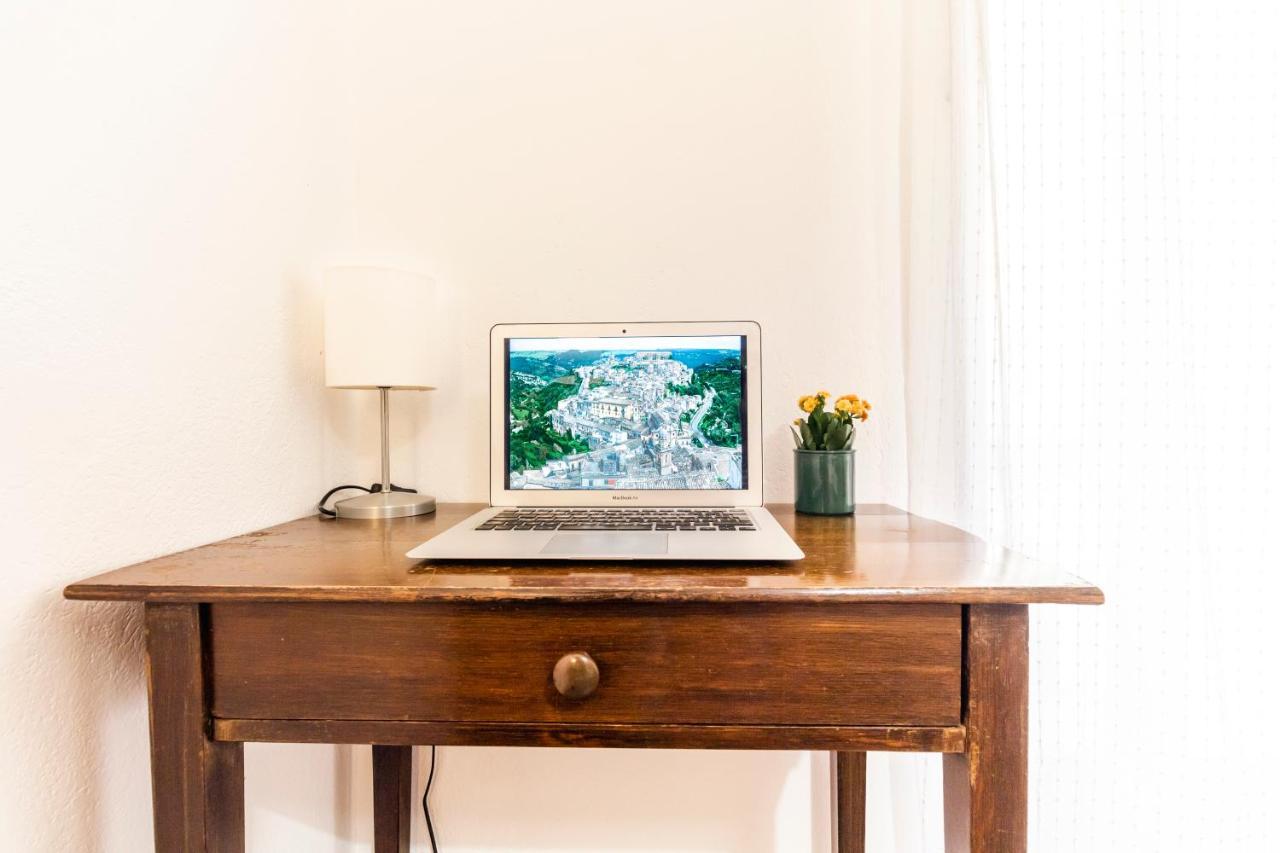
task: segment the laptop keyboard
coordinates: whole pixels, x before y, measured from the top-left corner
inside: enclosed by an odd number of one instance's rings
[[[731,509],[667,508],[658,509],[514,508],[504,510],[478,526],[475,530],[562,531],[752,531],[756,529],[749,514],[741,510]]]

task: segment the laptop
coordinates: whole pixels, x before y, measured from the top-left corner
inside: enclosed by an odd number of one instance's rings
[[[490,330],[490,506],[407,553],[409,557],[433,559],[644,560],[796,560],[804,555],[763,505],[760,327],[755,322],[682,322],[664,323],[508,324]]]

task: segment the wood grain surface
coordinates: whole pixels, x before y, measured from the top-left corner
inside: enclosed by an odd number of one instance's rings
[[[387,721],[213,719],[213,738],[228,741],[297,743],[506,746],[697,749],[832,750],[959,753],[966,747],[964,726],[927,727],[777,726],[614,724],[486,723]]]
[[[943,756],[946,842],[946,853],[1027,853],[1028,761],[1029,632],[1027,606],[981,605],[968,608],[967,622],[965,723],[968,735],[964,754]]]
[[[156,851],[188,851],[192,853],[245,853],[243,767],[243,744],[210,740],[207,722],[207,692],[203,656],[201,608],[196,605],[152,605],[146,607],[145,623],[150,721],[154,834]]]
[[[413,816],[412,791],[412,747],[374,744],[372,749],[374,825],[374,853],[410,853],[410,830]]]
[[[835,853],[865,853],[866,800],[866,752],[837,751],[831,754],[832,790]]]
[[[522,600],[739,601],[906,600],[951,603],[1102,603],[1102,591],[1078,578],[980,540],[960,530],[883,505],[861,505],[856,516],[804,516],[781,504],[769,508],[808,556],[791,563],[547,562],[425,562],[404,557],[406,552],[482,507],[478,504],[441,504],[434,515],[384,521],[306,518],[103,574],[65,588],[67,598],[182,602],[243,601],[513,601]]]
[[[854,517],[800,516],[788,506],[770,507],[808,556],[792,563],[430,563],[408,559],[405,552],[481,507],[443,503],[435,516],[379,521],[303,519],[107,573],[66,588],[67,598],[145,601],[157,850],[244,853],[243,748],[243,741],[375,744],[376,849],[405,851],[410,818],[411,744],[834,750],[837,838],[841,852],[860,848],[866,750],[943,752],[948,853],[1025,853],[1027,824],[1027,606],[1033,602],[1101,604],[1102,592],[1085,581],[983,542],[960,530],[882,505],[861,506]],[[599,685],[576,700],[557,693],[551,676],[557,660],[570,652],[586,652],[599,669]]]
[[[936,604],[696,604],[523,602],[511,604],[224,603],[209,605],[214,717],[489,722],[946,726],[960,723],[961,607]],[[586,651],[599,666],[599,688],[581,700],[564,697],[553,686],[552,671],[563,654]]]

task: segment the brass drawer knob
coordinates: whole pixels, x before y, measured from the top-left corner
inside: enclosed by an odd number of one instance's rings
[[[599,683],[599,667],[587,652],[572,652],[561,657],[555,665],[553,672],[553,681],[558,693],[571,699],[581,699],[593,694]]]

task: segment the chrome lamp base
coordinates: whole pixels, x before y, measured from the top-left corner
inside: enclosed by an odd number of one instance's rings
[[[433,496],[394,490],[391,483],[390,466],[389,404],[390,386],[379,386],[381,418],[381,491],[340,501],[334,504],[334,511],[337,518],[382,519],[415,516],[435,512],[436,502]]]
[[[381,519],[415,516],[434,512],[436,508],[435,497],[414,493],[390,491],[358,496],[334,503],[334,510],[338,518]]]

